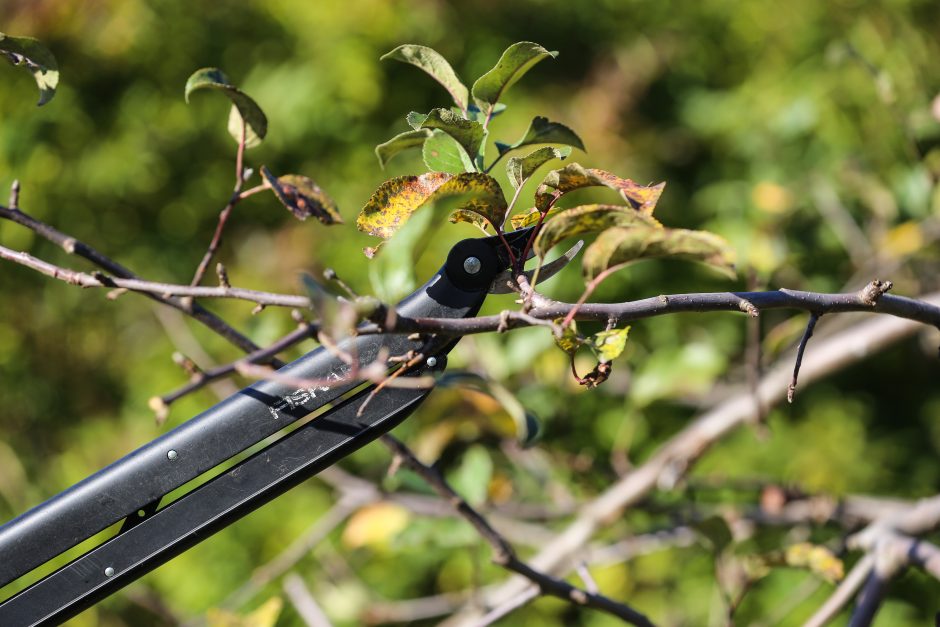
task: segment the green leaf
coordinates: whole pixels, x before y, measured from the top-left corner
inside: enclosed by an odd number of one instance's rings
[[[469,503],[474,506],[479,506],[487,500],[489,486],[493,472],[493,462],[488,450],[480,444],[470,446],[464,454],[460,464],[454,472],[450,473],[448,478],[455,490],[459,494]]]
[[[625,348],[630,326],[620,329],[615,329],[598,332],[589,340],[589,344],[601,363],[606,363],[612,361],[621,355]]]
[[[358,216],[357,227],[364,232],[386,239],[390,237],[405,224],[413,212],[425,204],[449,196],[467,196],[458,209],[474,212],[494,224],[502,225],[507,208],[506,200],[497,181],[488,175],[480,173],[463,173],[455,176],[445,173],[432,172],[416,176],[398,177],[385,182],[375,191]]]
[[[571,149],[567,147],[561,148],[543,147],[521,158],[508,158],[506,168],[509,180],[514,189],[519,190],[534,173],[540,167],[552,159],[564,159],[570,154]]]
[[[587,169],[576,163],[571,163],[563,169],[552,171],[545,178],[536,193],[536,206],[541,210],[548,208],[565,193],[578,189],[597,186],[604,186],[617,191],[632,208],[645,214],[652,214],[666,183],[650,186],[640,185],[629,179],[623,179],[601,169]]]
[[[441,108],[436,108],[426,115],[415,112],[409,113],[406,119],[415,130],[424,129],[439,129],[449,135],[457,141],[466,153],[472,163],[480,154],[485,136],[485,131],[479,122],[468,120],[449,110]]]
[[[463,112],[467,110],[469,98],[468,89],[459,79],[451,66],[445,58],[432,48],[424,46],[411,44],[405,44],[398,47],[382,56],[381,60],[392,59],[413,65],[424,71],[437,81],[449,92],[455,103]]]
[[[591,280],[607,269],[621,267],[635,261],[657,257],[679,258],[705,263],[733,280],[736,276],[734,265],[734,254],[729,244],[722,238],[710,232],[679,229],[666,229],[644,224],[637,224],[632,226],[611,228],[602,233],[585,251],[582,263],[585,279]]]
[[[539,45],[531,42],[518,42],[506,49],[495,66],[474,83],[471,90],[474,99],[482,111],[490,113],[505,91],[523,76],[530,68],[543,59],[557,56],[558,52],[551,52]]]
[[[404,132],[383,143],[376,146],[375,153],[379,161],[381,167],[384,169],[387,163],[397,154],[405,150],[422,146],[431,133],[428,129],[419,129]]]
[[[40,92],[38,107],[48,102],[54,97],[59,78],[57,62],[52,52],[36,39],[29,37],[13,37],[0,32],[0,56],[5,57],[13,66],[23,66],[32,74]]]
[[[514,144],[510,145],[496,143],[497,150],[501,154],[520,147],[534,144],[547,143],[560,144],[577,148],[583,151],[585,150],[584,144],[578,135],[568,127],[560,123],[550,121],[545,117],[537,116],[532,121],[524,136]]]
[[[537,418],[527,411],[515,395],[496,380],[472,372],[471,371],[449,371],[440,377],[437,382],[438,387],[461,387],[470,388],[488,395],[500,403],[513,420],[516,428],[516,439],[522,446],[528,446],[534,443],[539,435],[539,422]]]
[[[335,203],[313,180],[305,176],[292,174],[275,177],[266,166],[261,166],[261,173],[266,186],[271,189],[280,202],[297,218],[302,221],[311,216],[315,217],[323,224],[330,225],[343,223]]]
[[[256,141],[252,142],[246,140],[246,146],[250,147],[257,144],[265,137],[267,129],[267,120],[265,114],[252,98],[230,83],[228,78],[219,68],[203,68],[193,73],[187,80],[184,94],[187,104],[193,91],[204,89],[219,90],[229,98],[233,104],[234,111],[230,113],[229,124],[229,131],[237,141],[241,141],[241,123],[243,119],[247,130],[254,134]],[[247,132],[246,139],[252,139]]]
[[[708,518],[695,522],[691,525],[708,543],[715,554],[721,554],[733,541],[733,536],[729,526],[725,519],[717,514]]]
[[[428,168],[433,171],[457,174],[476,171],[473,162],[458,142],[452,137],[440,129],[435,129],[424,143],[422,150],[423,159]],[[427,129],[421,129],[422,132],[428,132]]]
[[[619,205],[591,204],[562,210],[544,223],[534,243],[534,251],[542,258],[553,246],[566,238],[586,233],[603,231],[611,227],[644,225],[654,228],[661,228],[658,222],[651,216],[637,212]]]

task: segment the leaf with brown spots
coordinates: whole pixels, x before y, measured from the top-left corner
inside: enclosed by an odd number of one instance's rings
[[[465,196],[465,199],[457,210],[471,212],[495,225],[502,225],[508,206],[499,184],[491,176],[480,173],[465,173],[454,175],[446,173],[430,172],[419,176],[402,176],[387,181],[377,189],[359,214],[356,227],[367,233],[387,239],[400,229],[415,211],[426,204],[450,196]]]
[[[586,233],[599,232],[612,227],[621,226],[625,227],[641,225],[659,229],[663,227],[653,217],[619,205],[591,204],[562,210],[545,222],[535,240],[534,247],[536,254],[542,257],[555,245],[566,238]]]
[[[591,280],[608,269],[621,267],[638,260],[659,257],[679,258],[705,263],[731,279],[735,278],[733,251],[724,239],[710,232],[679,229],[667,229],[641,224],[629,226],[618,226],[605,231],[586,249],[582,262],[585,279]]]
[[[344,223],[334,201],[310,178],[300,175],[293,174],[275,177],[266,166],[261,166],[261,173],[266,186],[271,189],[280,202],[298,219],[302,221],[313,215],[323,224],[330,225]]]
[[[536,193],[536,207],[543,211],[549,207],[559,198],[566,193],[580,188],[603,186],[618,191],[631,208],[648,215],[652,214],[666,183],[649,186],[640,185],[629,179],[624,179],[603,170],[583,167],[579,164],[573,163],[564,168],[550,172],[545,178]]]

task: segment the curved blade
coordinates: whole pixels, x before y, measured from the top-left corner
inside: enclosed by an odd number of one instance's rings
[[[537,282],[540,283],[552,277],[565,267],[578,253],[584,244],[583,240],[580,240],[560,257],[545,265],[534,269],[523,272],[530,282],[533,280],[533,276],[537,275]],[[504,294],[513,292],[514,280],[511,268],[499,273],[489,288],[489,293],[498,294]]]

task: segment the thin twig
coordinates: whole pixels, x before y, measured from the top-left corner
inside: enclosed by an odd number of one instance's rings
[[[61,247],[65,252],[82,257],[115,276],[124,279],[140,279],[133,272],[85,243],[27,215],[18,208],[0,206],[0,218],[6,218],[29,229],[45,239]],[[259,348],[255,343],[229,325],[220,318],[189,298],[151,293],[146,294],[154,300],[172,307],[192,317],[245,352],[251,352]]]
[[[242,199],[241,192],[244,182],[244,175],[243,162],[247,136],[247,124],[243,118],[241,127],[241,131],[236,156],[236,181],[233,191],[227,204],[220,213],[217,225],[213,237],[196,270],[190,285],[195,286],[200,283],[221,243],[223,233],[229,217],[236,204]]]
[[[307,627],[331,627],[331,623],[328,618],[314,598],[301,577],[294,572],[286,576],[282,586],[286,595]]]
[[[799,343],[796,356],[792,378],[787,390],[787,399],[788,403],[792,403],[797,384],[800,369],[802,362],[805,349],[810,338],[812,337],[815,326],[818,321],[820,316],[816,313],[812,312],[807,323],[804,333]]]
[[[521,575],[536,585],[541,593],[551,595],[578,605],[594,608],[614,615],[633,625],[648,627],[652,625],[649,619],[631,607],[604,596],[586,591],[535,569],[519,559],[509,542],[491,526],[487,520],[458,494],[453,489],[436,470],[424,464],[402,442],[387,434],[381,437],[382,441],[403,464],[417,474],[440,496],[452,504],[457,512],[488,542],[493,550],[493,562],[507,569]]]

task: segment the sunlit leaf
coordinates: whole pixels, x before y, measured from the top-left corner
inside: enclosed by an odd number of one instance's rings
[[[542,212],[534,207],[523,213],[516,214],[509,219],[514,229],[518,229],[536,225]],[[560,208],[552,208],[546,215],[546,221],[565,209]]]
[[[383,143],[376,146],[375,153],[382,168],[396,155],[405,150],[421,147],[432,133],[427,129],[419,129],[404,132]]]
[[[380,547],[387,544],[393,538],[407,527],[410,517],[408,510],[403,506],[387,501],[364,506],[351,516],[342,532],[342,541],[345,546],[352,549],[366,546],[375,547]]]
[[[508,158],[506,168],[509,180],[514,189],[520,189],[539,167],[553,159],[565,159],[570,153],[572,148],[566,147],[561,148],[543,147],[521,158]]]
[[[586,279],[591,280],[605,270],[643,259],[658,257],[678,258],[704,263],[733,279],[736,275],[734,269],[734,254],[729,244],[722,238],[710,232],[679,229],[668,229],[642,224],[625,227],[615,227],[605,231],[585,250],[582,263]]]
[[[829,548],[804,542],[789,546],[784,553],[784,562],[791,567],[806,568],[821,578],[831,583],[841,580],[844,575],[844,564]]]
[[[437,81],[449,92],[455,103],[462,110],[466,110],[468,105],[468,89],[459,79],[451,66],[445,58],[432,48],[419,45],[408,44],[399,46],[381,57],[381,60],[392,59],[413,65],[424,71]]]
[[[449,196],[467,196],[458,208],[478,214],[492,223],[501,225],[505,217],[507,205],[501,189],[495,179],[483,173],[465,173],[454,176],[446,173],[431,172],[417,176],[402,176],[387,181],[376,190],[358,216],[357,227],[364,232],[386,239],[390,237],[405,224],[413,212],[427,203]]]
[[[512,45],[504,51],[496,65],[473,84],[471,91],[474,99],[481,110],[488,113],[499,100],[506,90],[522,77],[530,68],[543,59],[557,56],[558,52],[551,52],[539,45],[531,42],[519,42]]]
[[[267,120],[265,114],[252,98],[230,83],[228,78],[219,68],[203,68],[193,73],[187,80],[184,95],[187,102],[194,91],[205,89],[211,89],[220,91],[230,99],[240,119],[234,118],[234,114],[230,114],[229,130],[238,142],[242,134],[240,121],[244,120],[247,127],[257,138],[258,143],[265,137],[267,129]]]
[[[485,132],[482,125],[478,122],[466,119],[450,110],[438,108],[425,115],[415,112],[408,113],[407,122],[416,130],[423,129],[439,129],[456,140],[466,153],[470,160],[474,162],[479,154],[485,137]]]
[[[461,387],[474,389],[487,395],[496,400],[509,415],[515,424],[517,441],[525,447],[535,442],[540,433],[538,420],[534,415],[527,411],[514,394],[496,380],[468,371],[448,371],[437,380],[438,387]]]
[[[13,66],[22,66],[32,74],[40,92],[38,104],[40,106],[48,102],[54,97],[59,78],[59,73],[56,59],[50,50],[36,39],[29,37],[13,37],[0,32],[0,56],[5,57]]]
[[[609,362],[615,359],[621,355],[625,348],[630,326],[619,329],[615,329],[602,331],[595,334],[590,339],[590,345],[592,349],[601,363]]]
[[[556,345],[567,354],[573,356],[583,344],[584,340],[577,332],[576,322],[572,322],[568,325],[563,327],[562,333],[561,337],[553,336]],[[564,319],[560,318],[555,320],[555,324],[561,325]]]
[[[460,144],[452,137],[440,129],[435,129],[431,135],[424,143],[422,150],[422,155],[425,163],[430,170],[437,172],[444,172],[452,174],[459,174],[465,172],[472,172],[476,170],[472,161]],[[425,133],[428,129],[420,129]]]
[[[306,176],[292,174],[275,177],[266,166],[261,166],[261,173],[266,186],[272,190],[280,202],[300,220],[305,220],[311,216],[315,217],[322,223],[327,225],[342,224],[343,221],[333,200],[312,180]]]
[[[619,205],[591,204],[562,210],[544,223],[534,244],[535,253],[542,257],[556,244],[566,238],[586,233],[603,231],[611,227],[645,225],[655,228],[661,228],[658,222],[650,216]]]
[[[496,146],[500,154],[523,146],[544,143],[560,144],[585,150],[583,143],[577,134],[568,127],[560,123],[550,121],[545,117],[537,116],[532,121],[524,136],[514,144],[508,145],[496,142]]]
[[[629,179],[624,179],[603,170],[583,167],[575,162],[564,168],[550,172],[545,178],[536,193],[536,205],[541,211],[552,205],[555,200],[570,191],[587,187],[603,186],[616,190],[632,208],[646,214],[652,214],[666,183],[649,186],[640,185]]]

